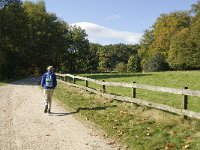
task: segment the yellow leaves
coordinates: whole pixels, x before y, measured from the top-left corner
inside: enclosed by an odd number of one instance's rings
[[[182,145],[182,149],[189,149],[190,147],[190,143],[192,138],[193,137],[189,136],[185,138],[185,143],[183,147]],[[168,142],[165,147],[165,150],[171,150],[175,148],[175,144],[174,144],[170,142]],[[172,131],[167,132],[172,136],[176,135],[175,134],[175,133],[176,132]]]
[[[174,148],[174,144],[169,142],[169,143],[166,144],[165,149],[166,150],[172,150]]]
[[[119,112],[121,116],[124,116],[128,114],[127,112],[121,110],[120,112]]]
[[[152,134],[149,132],[145,135],[150,136]]]
[[[183,147],[183,149],[187,149],[191,146],[188,144],[187,144]]]
[[[114,140],[110,141],[106,144],[111,145],[115,144],[115,142],[117,141]]]
[[[185,139],[185,143],[188,144],[191,142],[192,137],[190,136],[189,136]]]
[[[123,135],[123,131],[119,130],[117,132],[119,136]]]
[[[176,134],[175,131],[171,130],[172,131],[168,131],[168,133],[170,136],[174,136]]]
[[[147,131],[146,136],[151,136],[152,134],[151,128],[149,127],[145,128],[147,129],[146,133]]]
[[[192,138],[193,137],[189,136],[187,137],[186,137],[185,141],[185,145],[181,148],[185,149],[188,149],[190,147],[190,143]]]

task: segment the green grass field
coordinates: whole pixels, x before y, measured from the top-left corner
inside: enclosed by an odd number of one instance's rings
[[[178,71],[180,72],[162,72],[138,74],[85,74],[81,74],[77,76],[84,76],[98,80],[102,80],[114,82],[122,82],[131,83],[135,82],[139,84],[143,84],[150,85],[165,87],[182,89],[185,87],[187,87],[192,90],[200,90],[200,78],[200,71],[182,71],[184,72]],[[154,102],[168,105],[177,108],[181,109],[182,107],[183,96],[181,95],[170,94],[166,93],[156,92],[140,89],[137,89],[137,98]],[[106,87],[106,91],[113,94],[131,97],[132,91],[130,88],[116,87]],[[200,97],[194,97],[190,96],[189,98],[188,109],[193,111],[200,112]],[[94,83],[89,83],[89,87],[97,89],[101,90],[99,89],[103,88],[101,86]],[[78,81],[76,83],[84,86],[84,82]]]
[[[125,146],[128,146],[128,149],[138,150],[143,149],[147,150],[152,149],[191,149],[198,150],[200,146],[200,121],[193,119],[183,120],[181,116],[176,115],[161,111],[128,103],[124,103],[106,99],[100,96],[72,87],[60,83],[55,91],[55,97],[69,110],[76,113],[78,117],[84,118],[88,121],[95,123],[99,129],[101,129],[105,132],[105,136],[112,137],[115,141],[120,143]],[[186,72],[165,72],[142,74],[82,74],[78,76],[86,76],[90,78],[115,82],[124,82],[131,83],[134,81],[141,84],[153,85],[166,87],[181,88],[187,86],[191,89],[196,90],[200,90],[199,81],[200,72],[196,71]],[[137,92],[137,97],[141,99],[154,101],[167,104],[176,107],[180,107],[182,100],[182,96],[163,94],[159,95],[159,93],[139,90]],[[109,87],[111,88],[106,88],[108,92],[122,95],[131,96],[131,89],[126,88],[122,89],[115,88]],[[199,102],[200,101],[198,97],[189,97],[189,109],[196,111],[200,111]],[[99,89],[102,87],[89,82],[90,87]],[[81,81],[77,81],[78,84],[83,85],[85,84]]]

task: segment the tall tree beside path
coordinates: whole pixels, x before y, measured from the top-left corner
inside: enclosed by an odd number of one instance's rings
[[[24,9],[22,5],[21,1],[16,0],[8,1],[4,0],[6,1],[2,1],[0,9],[0,58],[1,56],[0,63],[0,75],[3,76],[9,77],[13,74],[20,74],[24,72],[24,68],[23,65],[26,64],[25,58],[26,54],[25,53],[26,46],[27,28],[28,30],[27,21],[28,19]]]

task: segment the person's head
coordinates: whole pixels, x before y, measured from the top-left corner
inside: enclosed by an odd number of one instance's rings
[[[53,72],[53,66],[48,66],[47,69],[48,73],[49,71],[52,72]]]

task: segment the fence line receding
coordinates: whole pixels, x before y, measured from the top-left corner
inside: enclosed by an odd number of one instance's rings
[[[166,87],[155,86],[151,86],[142,84],[138,84],[134,82],[131,85],[131,83],[111,82],[106,82],[103,80],[101,81],[85,77],[77,76],[69,74],[60,74],[56,73],[57,77],[62,80],[61,82],[74,86],[81,88],[94,93],[99,94],[107,98],[115,99],[121,101],[129,102],[138,104],[144,106],[152,107],[158,109],[166,111],[180,115],[184,116],[184,118],[189,117],[193,118],[200,119],[200,113],[187,110],[188,106],[188,96],[193,96],[200,97],[200,91],[195,90],[191,90],[186,87],[183,89],[170,88]],[[178,109],[171,106],[156,103],[138,99],[136,97],[136,90],[138,89],[149,90],[151,91],[168,93],[172,94],[183,95],[183,107],[182,109]],[[107,93],[106,92],[106,86],[114,86],[121,87],[132,88],[132,97],[119,96]],[[89,82],[92,82],[102,86],[102,90],[100,91],[93,89],[89,88],[88,86]],[[85,86],[77,85],[76,82],[77,79],[85,81]],[[71,81],[72,83],[69,82]]]

